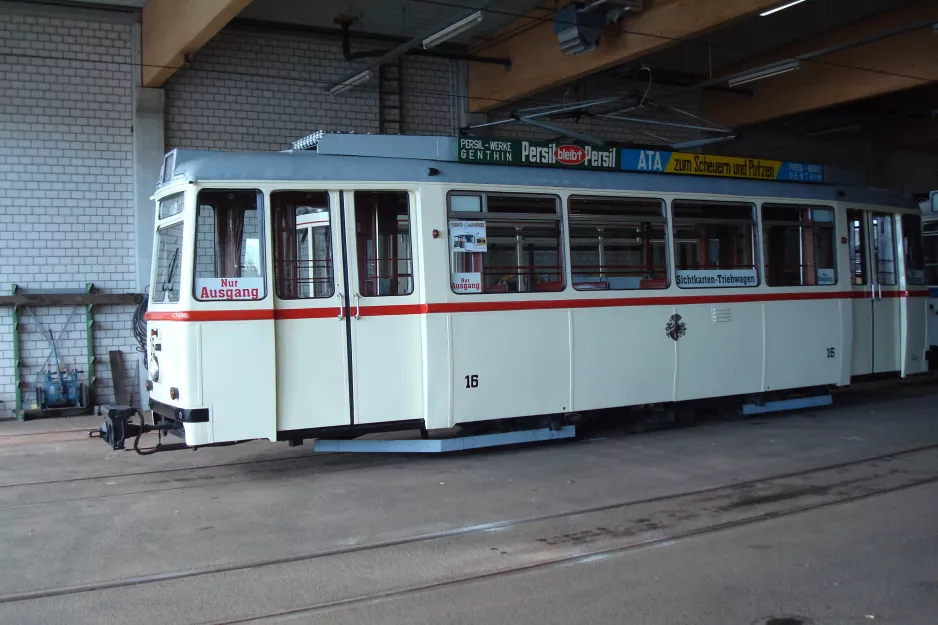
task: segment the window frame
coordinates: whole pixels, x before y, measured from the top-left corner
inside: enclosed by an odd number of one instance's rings
[[[671,229],[668,217],[668,202],[661,197],[571,194],[567,196],[565,204],[568,223],[567,236],[571,282],[573,289],[578,292],[605,291],[632,291],[665,290],[672,286],[672,243],[670,235]],[[661,224],[663,228],[664,268],[665,284],[661,286],[631,288],[623,287],[601,289],[577,288],[577,282],[573,279],[574,273],[573,251],[574,243],[573,228],[575,222],[598,218],[608,220],[611,226],[618,220],[622,225],[636,223],[634,222]],[[660,220],[646,217],[632,217],[627,214],[608,215],[603,217],[584,215],[587,219],[581,219],[581,215],[574,215],[570,203],[576,200],[601,200],[609,202],[622,201],[624,206],[631,202],[658,203],[661,209]]]
[[[902,213],[900,217],[900,238],[902,246],[902,255],[906,286],[927,286],[925,257],[924,224],[923,216],[919,213]],[[918,245],[919,265],[916,269],[911,266],[914,256],[908,245],[908,236],[918,236]],[[907,233],[907,220],[918,219],[918,229],[913,228],[911,233]],[[911,274],[917,270],[920,274],[919,281],[913,281],[914,276]]]
[[[286,302],[292,301],[323,300],[334,297],[337,291],[336,276],[336,260],[335,239],[333,205],[333,196],[331,191],[326,189],[312,189],[278,188],[267,193],[271,220],[271,232],[274,293],[277,299]],[[277,272],[282,261],[278,256],[279,244],[277,237],[279,233],[275,211],[277,211],[275,196],[279,194],[297,195],[308,194],[321,194],[325,200],[325,206],[310,206],[310,208],[325,208],[325,212],[328,217],[327,229],[328,233],[329,265],[328,273],[330,292],[326,295],[315,295],[316,285],[315,279],[311,277],[309,281],[311,295],[286,297],[280,291],[281,282],[278,278]],[[299,233],[295,226],[297,205],[293,209],[294,237]],[[315,266],[315,259],[310,259],[310,276],[314,276]],[[299,259],[297,259],[297,277],[299,272]],[[312,234],[314,228],[308,228]]]
[[[789,203],[771,201],[762,203],[759,208],[759,216],[761,224],[760,232],[762,247],[761,254],[763,283],[770,288],[797,288],[836,287],[839,283],[839,270],[837,260],[837,212],[833,206],[820,204],[816,205],[811,204]],[[831,253],[833,265],[834,278],[833,282],[824,284],[818,283],[818,272],[821,268],[815,259],[814,271],[815,275],[815,284],[804,284],[803,276],[801,284],[783,285],[774,285],[769,282],[771,273],[768,269],[769,258],[765,252],[765,247],[767,243],[767,228],[774,227],[797,228],[802,250],[804,247],[803,230],[816,228],[829,229],[831,233]],[[811,222],[781,220],[775,219],[765,220],[765,207],[798,210],[802,216],[808,211],[811,218]],[[817,222],[812,219],[814,210],[827,210],[832,218],[829,222]],[[799,271],[803,272],[806,265],[799,263]]]
[[[353,228],[350,234],[344,233],[350,239],[346,241],[348,258],[345,262],[355,267],[354,281],[356,285],[356,294],[363,299],[374,299],[392,297],[410,297],[418,292],[415,235],[416,197],[411,189],[387,188],[355,188],[346,190],[349,199],[346,203],[346,210],[351,210],[351,221]],[[406,198],[407,222],[409,275],[398,273],[392,274],[398,277],[408,275],[410,289],[404,293],[380,293],[380,276],[376,273],[375,277],[376,293],[371,295],[366,294],[367,289],[363,287],[370,278],[362,270],[362,252],[367,262],[367,248],[363,250],[359,244],[359,238],[355,228],[359,222],[359,208],[357,194],[399,194]],[[377,242],[374,249],[375,261],[387,260],[378,258]],[[381,236],[376,226],[375,237]],[[399,231],[394,236],[401,236]],[[398,257],[397,262],[402,260]]]
[[[555,294],[563,292],[567,290],[566,260],[567,234],[564,224],[564,200],[559,194],[503,191],[486,189],[482,190],[457,189],[448,191],[446,195],[446,230],[448,263],[451,293],[462,296]],[[450,224],[452,220],[474,221],[526,222],[537,223],[556,222],[558,230],[557,236],[558,274],[561,284],[559,289],[543,290],[507,291],[485,290],[485,265],[483,261],[481,276],[481,292],[462,292],[452,289],[452,277],[454,273],[454,254],[450,248]],[[503,212],[489,213],[489,196],[538,199],[549,199],[554,203],[555,213],[513,213]],[[481,197],[481,211],[470,211],[460,212],[452,210],[452,197]],[[493,218],[488,216],[493,214],[500,216]]]
[[[193,240],[191,276],[192,280],[191,290],[193,299],[201,303],[240,303],[259,302],[265,300],[269,296],[268,281],[266,239],[266,214],[267,206],[266,195],[263,190],[255,187],[201,187],[195,192],[193,222]],[[198,268],[199,216],[201,208],[200,197],[203,192],[253,192],[255,196],[258,226],[258,237],[259,277],[262,281],[262,292],[257,299],[234,299],[230,300],[202,299],[198,296],[197,273]],[[213,232],[212,242],[217,241]],[[216,211],[213,206],[213,216]],[[230,277],[235,280],[240,277]]]
[[[155,234],[153,276],[148,301],[153,304],[159,305],[170,304],[176,304],[181,300],[183,275],[183,260],[185,256],[185,244],[186,222],[181,213],[174,216],[175,218],[167,219],[163,222],[158,222]],[[157,301],[152,298],[155,288],[155,284],[160,278],[159,271],[160,267],[159,260],[159,253],[160,233],[164,231],[179,226],[182,228],[182,234],[180,240],[180,254],[178,260],[177,271],[179,275],[179,289],[176,299],[166,299],[165,297],[161,300]]]
[[[878,286],[895,287],[900,286],[899,260],[900,256],[899,244],[897,244],[897,233],[896,216],[901,214],[884,210],[868,210],[871,241],[870,257],[871,261],[871,269],[876,281],[872,283]],[[880,259],[880,246],[881,242],[875,220],[885,218],[889,226],[889,237],[885,239],[890,245],[892,252],[890,259]],[[891,281],[881,282],[881,274],[880,263],[884,261],[892,264],[891,275]],[[899,230],[901,231],[901,220],[900,218]]]
[[[670,237],[672,245],[672,260],[676,286],[681,289],[690,291],[711,288],[716,289],[739,288],[756,288],[763,285],[762,272],[760,268],[762,260],[760,223],[759,219],[760,215],[756,201],[752,200],[726,200],[698,199],[691,197],[671,198],[668,207],[671,228]],[[677,235],[678,225],[692,225],[703,224],[746,225],[750,227],[750,251],[753,270],[755,274],[755,283],[747,285],[734,285],[683,286],[677,278],[680,271],[698,271],[719,272],[728,270],[719,268],[693,269],[683,269],[679,268],[678,240]],[[675,215],[675,206],[683,203],[695,205],[732,206],[746,206],[750,208],[751,220],[738,219],[702,218],[679,217]]]

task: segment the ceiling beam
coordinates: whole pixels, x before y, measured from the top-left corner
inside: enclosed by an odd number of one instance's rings
[[[197,51],[234,17],[249,4],[252,0],[148,0],[142,11],[142,80],[145,87],[160,87],[185,61],[185,56]]]
[[[514,101],[629,61],[674,44],[675,40],[697,37],[709,31],[752,16],[765,9],[777,5],[779,0],[649,0],[643,12],[627,16],[616,25],[609,25],[595,51],[578,55],[566,55],[562,53],[555,33],[553,19],[543,19],[530,27],[532,17],[520,18],[501,31],[517,33],[483,46],[475,51],[486,55],[511,59],[511,70],[502,67],[469,64],[469,107],[471,112],[484,112]]]
[[[704,116],[731,127],[745,126],[794,114],[843,104],[929,84],[938,79],[938,35],[929,27],[824,55],[802,63],[799,70],[746,84],[754,96],[745,98],[722,92],[708,91],[702,95],[702,108]],[[938,23],[938,2],[926,0],[835,31],[817,39],[799,43],[739,69],[740,71],[819,50],[874,38],[878,35],[933,21]]]

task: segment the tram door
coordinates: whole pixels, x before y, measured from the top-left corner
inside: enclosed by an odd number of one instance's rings
[[[847,209],[850,267],[853,295],[853,354],[850,374],[855,375],[900,371],[901,335],[900,306],[896,235],[896,218],[895,214],[853,209]]]
[[[351,377],[354,423],[373,423],[422,418],[423,349],[420,295],[415,278],[415,246],[420,243],[414,236],[415,195],[405,191],[379,190],[345,192],[346,262],[349,298],[347,304],[349,312]]]
[[[340,192],[291,190],[270,192],[275,295],[276,340],[277,430],[285,431],[348,425],[351,421],[349,362],[348,291],[343,265],[342,198]]]

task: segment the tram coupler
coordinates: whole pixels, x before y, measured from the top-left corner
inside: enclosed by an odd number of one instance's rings
[[[99,411],[105,418],[98,430],[88,431],[89,437],[98,436],[106,441],[114,450],[125,449],[127,439],[135,439],[135,450],[141,434],[153,431],[168,432],[182,428],[182,424],[174,422],[166,422],[152,425],[144,423],[143,416],[139,410],[133,407],[124,405],[104,405],[99,407]],[[139,424],[134,422],[134,415],[140,415]],[[162,450],[170,446],[157,447]]]
[[[137,435],[139,428],[133,421],[134,415],[138,412],[136,408],[123,405],[104,405],[99,407],[99,413],[106,417],[99,428],[88,432],[89,437],[98,436],[106,441],[113,450],[124,449],[127,437],[133,437]]]

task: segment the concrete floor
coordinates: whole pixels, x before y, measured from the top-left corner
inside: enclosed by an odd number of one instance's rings
[[[938,383],[880,385],[837,396],[835,408],[636,435],[614,428],[593,429],[580,441],[442,456],[314,455],[310,448],[258,442],[225,448],[178,451],[141,457],[86,438],[98,421],[84,418],[0,424],[0,623],[202,623],[247,621],[306,623],[599,623],[748,625],[793,614],[817,625],[857,623],[935,624],[938,611]]]

